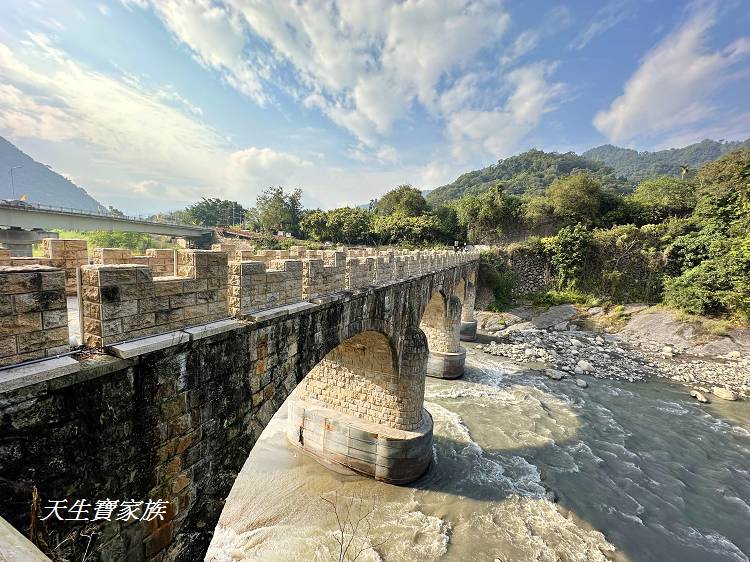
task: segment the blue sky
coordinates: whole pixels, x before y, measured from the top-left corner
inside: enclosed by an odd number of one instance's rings
[[[647,150],[686,145],[704,138],[741,139],[750,137],[750,9],[749,0],[701,2],[615,0],[567,2],[502,2],[482,0],[370,0],[313,2],[250,0],[126,0],[109,2],[4,0],[0,22],[0,133],[35,158],[75,181],[104,203],[135,213],[179,208],[203,196],[229,197],[251,206],[258,192],[271,184],[303,188],[307,205],[325,208],[365,202],[404,182],[427,189],[452,181],[457,175],[530,148],[579,152],[605,142]]]

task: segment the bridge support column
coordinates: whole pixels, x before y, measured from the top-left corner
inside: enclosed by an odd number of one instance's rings
[[[461,377],[464,371],[465,357],[465,350],[460,346],[461,302],[457,297],[451,297],[446,303],[439,293],[435,293],[428,303],[420,326],[427,336],[429,348],[429,356],[426,371],[427,376],[438,378],[453,379]]]
[[[33,255],[32,250],[34,243],[40,243],[43,238],[58,238],[58,233],[39,230],[25,230],[13,228],[8,229],[0,229],[0,248],[9,249],[12,257],[30,257]]]
[[[427,342],[424,334],[418,329],[408,328],[399,345],[396,356],[387,337],[379,332],[364,332],[343,342],[314,367],[294,392],[288,403],[287,437],[291,443],[320,460],[345,466],[363,475],[394,484],[406,484],[419,478],[428,468],[432,458],[433,423],[430,414],[423,408],[425,366],[427,358]]]
[[[460,339],[463,341],[472,341],[476,340],[477,328],[477,322],[474,317],[474,313],[476,294],[476,273],[472,273],[466,281],[465,294],[462,310],[460,332]]]

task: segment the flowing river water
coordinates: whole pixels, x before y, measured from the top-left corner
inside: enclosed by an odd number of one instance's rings
[[[354,513],[367,516],[358,531],[358,544],[377,545],[357,558],[362,561],[480,561],[509,560],[749,561],[750,552],[750,404],[737,402],[700,405],[688,397],[685,388],[661,382],[629,383],[590,379],[590,387],[582,390],[569,380],[553,381],[469,348],[465,377],[454,381],[427,379],[425,405],[434,418],[434,462],[425,476],[409,486],[396,487],[322,465],[286,443],[284,408],[275,416],[252,451],[228,499],[206,559],[213,562],[252,560],[275,561],[338,561],[337,522],[330,500],[343,512],[350,501]]]

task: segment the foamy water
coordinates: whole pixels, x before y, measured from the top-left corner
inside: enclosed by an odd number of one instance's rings
[[[362,522],[347,554],[362,551],[357,561],[457,560],[681,560],[747,560],[750,549],[750,415],[747,404],[697,405],[681,389],[661,383],[630,384],[593,380],[585,390],[568,381],[554,382],[469,350],[466,377],[457,381],[428,380],[425,405],[435,420],[434,462],[426,475],[408,487],[391,486],[318,464],[285,442],[286,413],[280,410],[256,445],[231,492],[206,558],[210,561],[275,560],[339,560],[338,525],[331,501],[343,515],[347,506]]]

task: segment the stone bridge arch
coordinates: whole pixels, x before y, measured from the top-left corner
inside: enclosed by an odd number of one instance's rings
[[[376,479],[398,484],[413,481],[426,471],[431,461],[432,421],[430,414],[424,409],[424,376],[427,353],[426,337],[419,328],[408,327],[396,342],[384,332],[366,330],[346,339],[331,350],[307,373],[288,401],[288,420],[287,435],[290,442],[322,460],[335,462]]]

